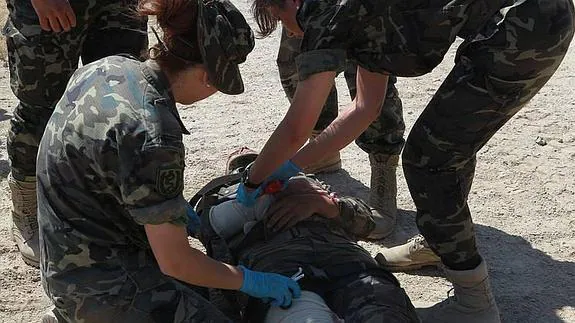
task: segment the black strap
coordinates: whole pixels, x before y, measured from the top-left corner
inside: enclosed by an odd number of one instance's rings
[[[240,181],[241,178],[241,174],[231,174],[216,178],[211,181],[199,190],[189,201],[190,204],[193,208],[197,203],[204,195],[211,194],[223,187],[232,185]]]

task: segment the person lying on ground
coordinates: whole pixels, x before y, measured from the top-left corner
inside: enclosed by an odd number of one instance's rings
[[[301,322],[330,317],[331,321],[360,322],[419,322],[411,301],[392,274],[378,265],[369,253],[355,241],[367,237],[375,227],[370,207],[360,199],[352,197],[339,197],[326,186],[311,176],[302,175],[291,178],[283,190],[278,186],[281,192],[273,193],[273,187],[250,208],[244,206],[235,199],[236,186],[240,181],[239,176],[229,175],[213,181],[191,200],[200,217],[200,238],[208,250],[208,254],[217,260],[225,259],[257,270],[291,276],[301,268],[304,277],[298,280],[305,294],[295,301],[291,310],[271,309],[264,301],[253,298],[238,300],[241,304],[235,315],[227,313],[234,309],[223,309],[230,317],[240,318],[239,312],[245,313],[243,320],[255,322]],[[243,151],[228,162],[228,171],[237,173],[257,155],[252,151]],[[233,302],[238,299],[227,292],[227,299]],[[198,230],[190,227],[190,231]]]

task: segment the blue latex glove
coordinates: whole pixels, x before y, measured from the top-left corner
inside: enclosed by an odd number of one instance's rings
[[[257,189],[253,190],[248,190],[243,183],[239,183],[241,184],[238,186],[236,198],[238,202],[247,207],[251,207],[255,205],[256,201],[256,199],[260,196],[262,192],[262,189],[261,184]]]
[[[297,175],[302,172],[302,169],[290,160],[285,162],[269,176],[265,181],[268,182],[275,180],[279,180],[283,182],[287,182],[290,178]]]
[[[195,237],[198,235],[200,228],[200,218],[191,205],[188,205],[187,208],[187,218],[188,216],[187,232],[189,236]]]
[[[297,282],[285,276],[279,274],[251,271],[243,266],[239,266],[243,272],[243,284],[239,290],[253,297],[264,299],[272,299],[272,306],[281,306],[286,308],[292,305],[292,298],[299,298],[301,295],[301,290]]]

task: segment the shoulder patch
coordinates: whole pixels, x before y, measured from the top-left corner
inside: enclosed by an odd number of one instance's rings
[[[156,180],[157,190],[160,194],[164,196],[171,197],[177,195],[183,188],[183,171],[181,168],[171,167],[165,168],[159,168],[157,172],[157,178]]]

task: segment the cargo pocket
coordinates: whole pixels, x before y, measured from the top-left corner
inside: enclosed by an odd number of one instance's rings
[[[163,274],[157,266],[150,265],[128,273],[129,278],[136,288],[135,294],[131,303],[131,308],[139,312],[149,315],[157,309],[169,307],[175,310],[175,306],[178,296],[176,288],[172,279]]]

